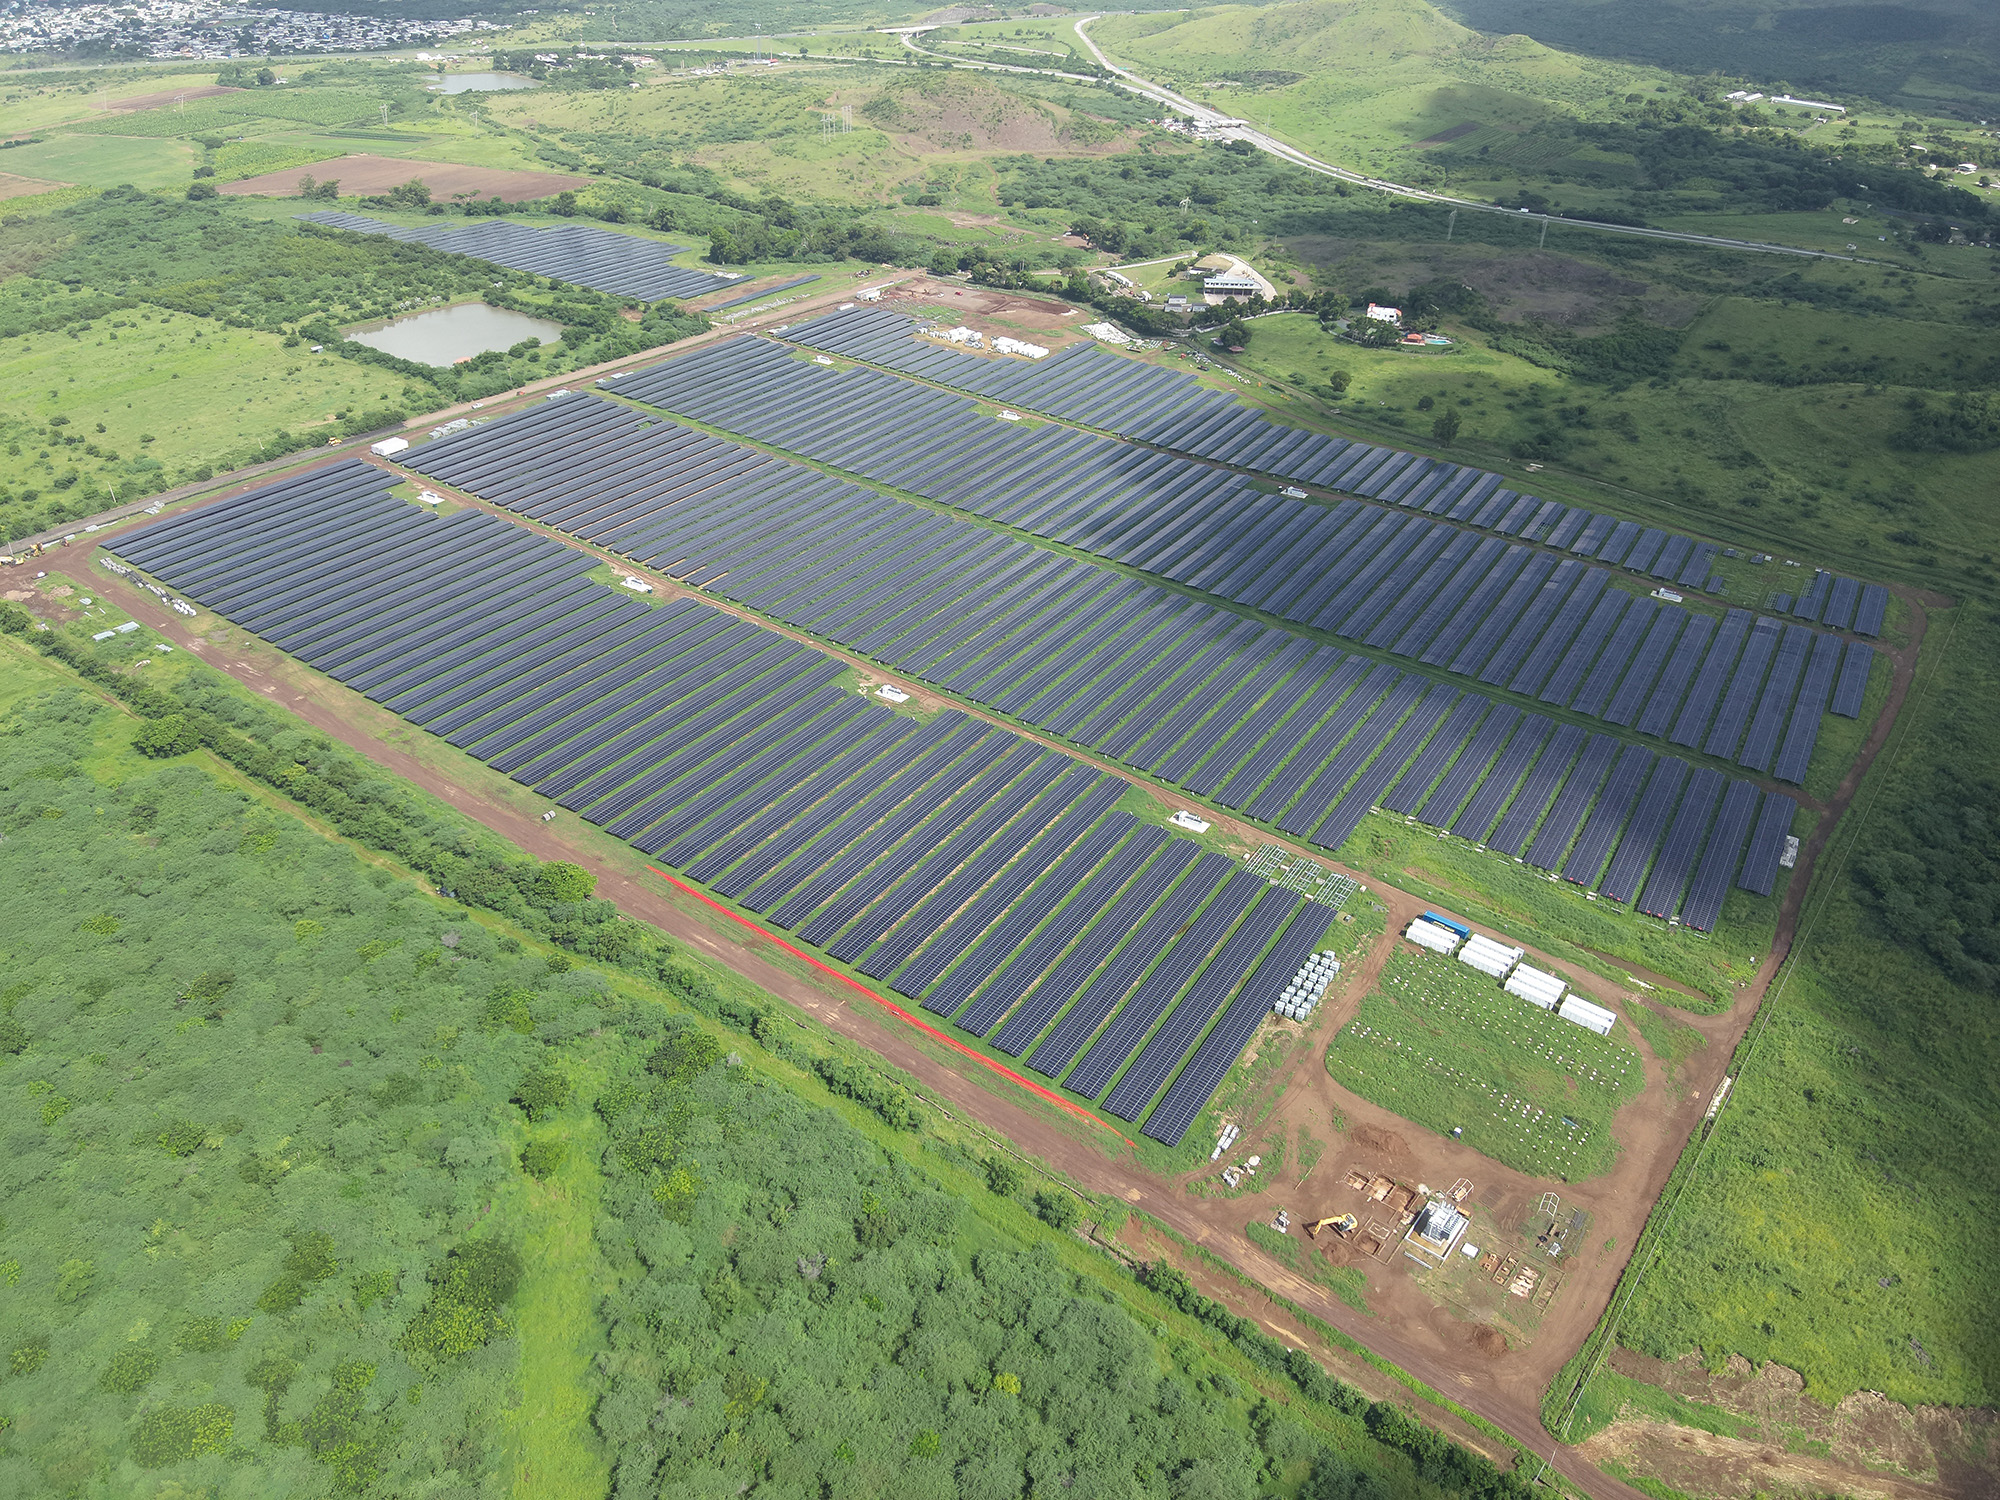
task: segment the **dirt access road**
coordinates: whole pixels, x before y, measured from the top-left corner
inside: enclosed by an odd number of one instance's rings
[[[374,761],[431,791],[540,859],[569,859],[597,871],[604,896],[915,1075],[942,1106],[972,1119],[1091,1190],[1119,1197],[1491,1421],[1531,1449],[1549,1451],[1539,1425],[1539,1393],[1593,1325],[1707,1095],[1789,951],[1813,867],[1905,701],[1926,621],[1915,598],[1910,643],[1895,655],[1893,691],[1858,760],[1805,848],[1784,901],[1773,951],[1727,1013],[1694,1021],[1713,1044],[1690,1092],[1669,1102],[1654,1088],[1619,1115],[1619,1132],[1629,1145],[1610,1177],[1563,1190],[1621,1250],[1575,1273],[1533,1345],[1502,1347],[1403,1286],[1378,1288],[1374,1315],[1357,1313],[1244,1238],[1245,1204],[1193,1198],[1182,1180],[1148,1173],[1107,1141],[904,1026],[867,999],[814,973],[768,942],[650,876],[637,856],[588,829],[540,823],[541,800],[472,762],[419,757],[395,742],[415,738],[409,728],[357,695],[230,629],[211,640],[143,592],[111,578],[92,578],[97,588],[140,620]],[[1308,1045],[1271,1086],[1286,1122],[1336,1108],[1350,1123],[1350,1155],[1452,1181],[1448,1173],[1471,1178],[1484,1202],[1498,1205],[1547,1186],[1421,1131],[1334,1086]],[[1342,1006],[1359,1000],[1410,916],[1433,904],[1377,884],[1374,891],[1389,913],[1389,931],[1355,964]],[[1555,1452],[1554,1466],[1595,1496],[1631,1495],[1572,1449]],[[1628,998],[1617,986],[1592,975],[1584,984],[1605,998]],[[1330,1351],[1301,1328],[1280,1329],[1324,1358]],[[1183,1264],[1214,1289],[1219,1283],[1210,1271],[1182,1256]],[[127,528],[122,525],[91,537],[105,543]],[[202,504],[241,491],[240,485],[219,490]],[[1657,1082],[1657,1060],[1648,1058],[1649,1082]]]

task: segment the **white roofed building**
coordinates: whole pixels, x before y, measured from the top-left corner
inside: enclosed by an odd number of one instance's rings
[[[1584,1027],[1601,1036],[1609,1036],[1617,1018],[1615,1012],[1582,999],[1572,994],[1561,1002],[1558,1013],[1562,1018]]]

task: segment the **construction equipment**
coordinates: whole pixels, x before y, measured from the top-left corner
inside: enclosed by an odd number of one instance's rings
[[[1320,1230],[1330,1227],[1343,1238],[1353,1235],[1358,1227],[1358,1220],[1351,1212],[1321,1219],[1306,1226],[1306,1232],[1310,1238],[1316,1238]]]

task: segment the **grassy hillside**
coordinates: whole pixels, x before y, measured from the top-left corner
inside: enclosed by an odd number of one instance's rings
[[[1765,83],[1786,79],[1793,87],[1859,91],[1901,106],[1965,118],[1991,117],[2000,98],[2000,76],[1993,59],[1999,38],[1993,9],[1977,0],[1929,0],[1921,6],[1885,4],[1870,0],[1785,0],[1755,6],[1725,0],[1450,0],[1445,8],[1469,25],[1488,30],[1528,32],[1556,46],[1602,56],[1630,58],[1692,74],[1714,71]]]

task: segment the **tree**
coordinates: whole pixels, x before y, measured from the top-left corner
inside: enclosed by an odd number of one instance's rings
[[[156,758],[170,758],[198,749],[201,744],[200,735],[190,720],[182,714],[173,714],[148,721],[134,735],[133,746],[143,754]]]
[[[1439,412],[1432,424],[1432,437],[1439,443],[1449,444],[1457,438],[1461,425],[1461,420],[1457,408],[1448,406]]]
[[[1239,319],[1233,319],[1217,334],[1217,342],[1226,348],[1235,349],[1247,347],[1252,335],[1251,330]]]
[[[991,1192],[1003,1196],[1012,1196],[1020,1190],[1023,1180],[1023,1175],[1018,1165],[1010,1159],[1003,1156],[991,1155],[985,1159],[983,1164],[987,1187]]]
[[[195,201],[215,198],[218,194],[218,190],[213,182],[204,180],[193,182],[186,191],[187,199]]]
[[[1328,384],[1335,398],[1340,398],[1345,394],[1351,384],[1352,377],[1350,372],[1344,369],[1337,369],[1329,373],[1327,378]]]
[[[557,861],[542,864],[535,873],[532,895],[537,901],[550,905],[578,903],[587,900],[594,892],[596,878],[594,874],[572,863]]]

